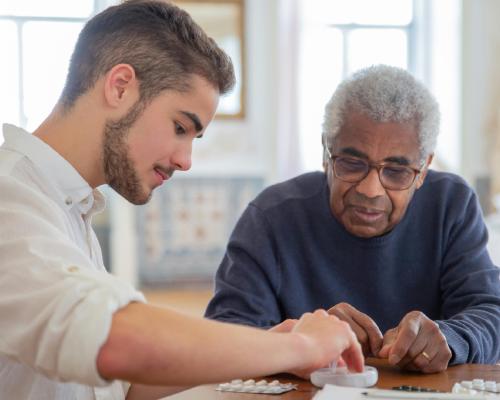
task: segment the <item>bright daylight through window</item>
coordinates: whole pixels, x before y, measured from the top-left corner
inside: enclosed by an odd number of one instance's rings
[[[64,0],[21,0],[17,1],[0,1],[0,51],[4,62],[0,63],[0,123],[9,123],[21,126],[32,131],[52,109],[62,89],[70,56],[78,35],[84,23],[95,11],[95,0],[68,1]]]
[[[341,80],[356,70],[370,65],[382,63],[396,66],[412,70],[410,49],[412,42],[413,0],[301,0],[302,27],[300,48],[299,85],[299,125],[303,167],[307,170],[314,170],[321,167],[322,151],[319,142],[324,106]]]

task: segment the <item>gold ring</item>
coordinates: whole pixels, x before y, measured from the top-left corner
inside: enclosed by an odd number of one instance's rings
[[[420,354],[429,361],[431,360],[431,357],[424,351],[423,350]]]

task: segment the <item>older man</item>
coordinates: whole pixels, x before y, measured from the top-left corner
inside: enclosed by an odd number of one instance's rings
[[[487,231],[473,190],[458,176],[429,170],[438,133],[439,113],[437,104],[426,88],[405,71],[389,66],[376,66],[358,72],[339,86],[326,108],[323,133],[324,172],[309,173],[270,187],[250,203],[233,232],[224,258],[216,276],[215,295],[205,312],[209,318],[268,328],[297,317],[309,310],[323,308],[349,323],[367,355],[382,357],[403,368],[431,372],[443,370],[451,363],[492,363],[500,360],[500,292],[499,269],[493,265],[486,249]]]

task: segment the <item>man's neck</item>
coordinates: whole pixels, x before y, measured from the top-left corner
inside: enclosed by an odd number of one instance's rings
[[[93,188],[105,183],[104,178],[102,160],[102,134],[104,127],[104,117],[95,113],[95,108],[88,104],[87,99],[81,99],[69,110],[64,112],[58,104],[49,116],[33,133],[50,146],[69,162],[89,184]]]

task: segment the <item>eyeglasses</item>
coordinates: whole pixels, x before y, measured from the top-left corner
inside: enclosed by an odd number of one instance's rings
[[[374,163],[368,162],[362,159],[346,156],[332,155],[327,147],[326,149],[329,157],[333,163],[333,170],[336,177],[343,181],[351,183],[356,183],[361,181],[366,178],[372,168],[377,170],[380,182],[385,189],[392,190],[406,190],[413,184],[416,178],[422,171],[411,167],[386,162],[380,163]]]

